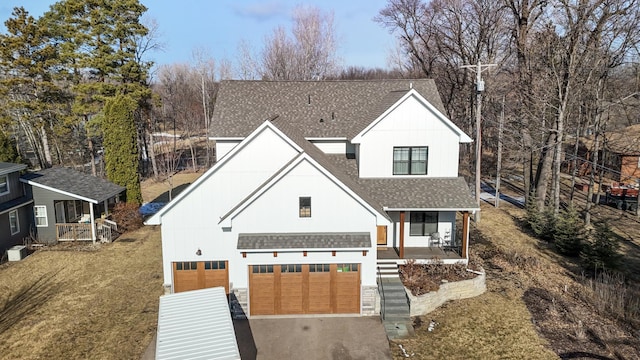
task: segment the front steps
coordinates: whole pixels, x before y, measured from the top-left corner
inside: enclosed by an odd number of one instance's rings
[[[410,307],[404,286],[399,277],[397,264],[392,261],[388,262],[382,261],[378,261],[378,288],[380,295],[381,318],[389,339],[398,339],[407,338],[413,336],[414,332],[410,315]]]

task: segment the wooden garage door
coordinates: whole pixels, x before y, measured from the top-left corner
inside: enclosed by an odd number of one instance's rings
[[[198,262],[173,262],[173,285],[175,293],[192,290],[214,287],[223,286],[227,295],[229,292],[229,286],[228,265],[228,261],[202,261]]]
[[[359,264],[313,264],[309,265],[293,264],[286,265],[255,265],[249,266],[249,273],[250,311],[251,315],[313,314],[350,313],[360,313],[360,281]]]

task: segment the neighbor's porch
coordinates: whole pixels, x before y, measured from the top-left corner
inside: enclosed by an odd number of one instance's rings
[[[111,242],[119,236],[118,227],[117,223],[109,219],[111,210],[115,204],[115,199],[108,199],[101,203],[97,204],[81,200],[60,200],[54,201],[55,231],[57,241],[90,241]]]

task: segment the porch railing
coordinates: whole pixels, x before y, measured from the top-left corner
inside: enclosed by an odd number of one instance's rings
[[[56,237],[58,241],[93,241],[92,235],[91,224],[89,223],[56,223]],[[107,242],[111,242],[118,234],[117,229],[117,225],[114,221],[107,220],[96,221],[96,241]]]

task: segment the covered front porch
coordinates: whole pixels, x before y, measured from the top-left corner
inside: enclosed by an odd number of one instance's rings
[[[377,260],[394,261],[399,264],[403,263],[410,259],[420,262],[438,262],[447,263],[468,262],[470,210],[457,211],[445,211],[401,210],[388,213],[393,221],[391,228],[384,226],[378,226],[377,255]]]

